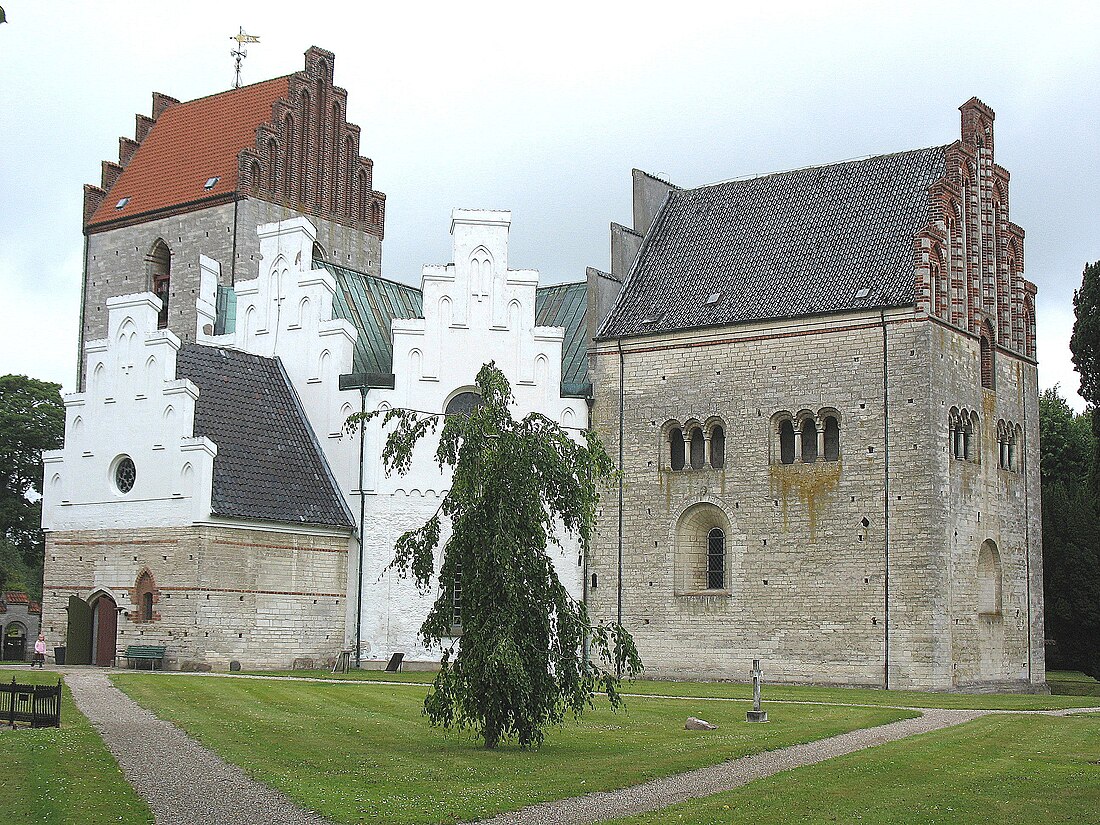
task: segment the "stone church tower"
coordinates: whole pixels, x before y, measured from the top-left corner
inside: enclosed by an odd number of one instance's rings
[[[591,354],[593,422],[612,455],[622,455],[622,496],[605,496],[589,566],[588,597],[594,616],[621,619],[634,635],[648,672],[656,676],[745,679],[752,658],[764,659],[771,679],[926,689],[1040,689],[1045,684],[1034,286],[1024,277],[1023,232],[1009,217],[1009,173],[994,161],[994,111],[975,98],[962,105],[961,139],[947,145],[685,190],[636,171],[634,228],[613,227],[611,273],[589,272],[592,324],[604,319]]]
[[[370,274],[380,274],[386,195],[373,189],[373,161],[360,155],[360,127],[347,121],[347,91],[333,84],[334,54],[314,46],[306,51],[303,71],[184,103],[154,92],[151,116],[136,115],[135,138],[119,138],[119,162],[103,161],[101,186],[84,186],[85,259],[78,360],[83,365],[84,343],[107,336],[107,299],[149,290],[163,300],[158,323],[189,343],[196,339],[200,252],[220,263],[219,284],[232,287],[239,275],[255,271],[259,253],[256,226],[298,216],[308,216],[318,233],[314,256]],[[221,306],[221,316],[232,315],[232,306]],[[85,377],[81,366],[78,385],[83,389]]]

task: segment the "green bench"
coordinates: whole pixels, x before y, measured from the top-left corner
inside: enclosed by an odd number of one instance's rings
[[[158,665],[162,667],[166,646],[140,645],[131,645],[126,648],[125,656],[129,667],[136,667],[143,661],[149,661],[149,669],[157,669]]]

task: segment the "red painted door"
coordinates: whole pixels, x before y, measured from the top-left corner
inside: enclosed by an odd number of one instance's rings
[[[107,596],[101,596],[95,604],[95,637],[94,664],[100,666],[113,666],[115,662],[117,643],[116,633],[117,629],[117,607],[113,599]]]

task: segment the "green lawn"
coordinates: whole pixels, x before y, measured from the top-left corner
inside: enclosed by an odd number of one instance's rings
[[[999,824],[1100,823],[1100,716],[1057,718],[997,714],[958,727],[876,747],[816,765],[776,775],[729,792],[667,808],[653,814],[614,820],[617,825],[744,823],[875,823],[879,825],[969,825],[989,822]]]
[[[112,680],[135,700],[173,722],[254,777],[276,787],[305,806],[340,822],[435,823],[474,819],[538,802],[623,786],[736,757],[911,716],[892,709],[789,705],[772,709],[773,723],[751,726],[744,721],[747,703],[629,698],[625,713],[599,708],[563,728],[550,731],[541,751],[524,752],[513,746],[485,752],[470,735],[430,729],[420,711],[425,689],[365,683],[322,684],[296,681],[123,674]],[[682,730],[687,715],[700,715],[721,726],[717,732],[701,733]]]
[[[0,823],[153,823],[153,815],[127,782],[97,733],[75,706],[66,686],[63,697],[62,727],[46,729],[0,728],[0,764],[4,765],[0,778]],[[55,684],[58,675],[47,672],[14,671],[0,668],[0,680],[10,683],[13,675],[20,684]]]
[[[1076,671],[1049,671],[1047,677],[1052,693],[1060,695],[1100,697],[1100,683],[1092,677]],[[1100,704],[1099,700],[1094,704]]]
[[[915,707],[919,708],[1031,710],[1058,709],[1099,705],[1095,693],[1091,699],[1086,690],[1074,691],[1062,688],[1067,684],[1061,677],[1089,680],[1085,675],[1063,672],[1047,674],[1054,692],[1068,695],[937,693],[833,687],[785,686],[764,684],[764,700],[844,704]],[[740,683],[639,680],[623,684],[623,691],[628,694],[667,695],[687,697],[751,699],[751,685]],[[365,681],[432,683],[434,672],[406,672],[391,674],[376,670],[354,670],[347,674],[331,674],[325,671],[255,671],[256,675]],[[1090,680],[1092,686],[1100,688],[1100,683]]]

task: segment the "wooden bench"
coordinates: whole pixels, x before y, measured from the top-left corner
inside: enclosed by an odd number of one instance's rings
[[[128,667],[135,667],[142,661],[149,661],[150,665],[150,669],[157,669],[158,665],[162,667],[166,646],[140,645],[131,645],[126,648],[125,655],[128,663]]]

